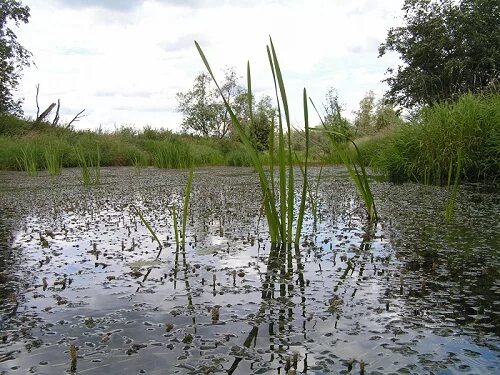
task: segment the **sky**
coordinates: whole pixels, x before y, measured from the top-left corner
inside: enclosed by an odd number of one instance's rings
[[[318,104],[323,102],[329,87],[337,89],[346,117],[351,118],[367,91],[373,90],[378,98],[388,89],[383,81],[386,70],[399,64],[398,56],[390,53],[378,59],[378,47],[384,40],[390,27],[400,24],[402,0],[126,0],[24,0],[23,4],[30,6],[31,21],[16,29],[19,42],[33,53],[34,65],[23,70],[23,76],[17,95],[25,98],[23,108],[26,116],[36,116],[36,84],[40,85],[39,102],[41,110],[61,99],[61,121],[65,123],[84,108],[86,116],[74,124],[75,129],[86,129],[112,131],[123,126],[130,126],[139,129],[148,126],[179,131],[182,119],[175,93],[188,91],[193,85],[195,76],[205,68],[194,44],[194,39],[200,43],[216,75],[222,80],[224,68],[233,67],[246,83],[246,63],[250,61],[252,73],[252,88],[257,99],[264,94],[273,95],[273,83],[266,50],[271,35],[277,52],[287,91],[293,125],[300,128],[303,120],[302,89],[306,88],[310,97]]]

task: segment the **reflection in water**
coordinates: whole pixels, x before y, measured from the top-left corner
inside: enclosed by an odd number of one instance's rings
[[[4,302],[10,289],[16,292],[17,311],[3,303],[0,351],[0,372],[62,373],[71,369],[69,348],[78,348],[78,373],[173,373],[286,374],[289,370],[307,374],[338,373],[402,373],[491,372],[499,366],[498,313],[498,215],[500,203],[494,196],[468,187],[456,207],[462,218],[451,226],[438,219],[442,189],[428,188],[427,192],[414,185],[374,184],[383,220],[376,225],[364,222],[363,211],[350,185],[336,169],[323,169],[324,178],[317,189],[317,212],[308,214],[301,246],[270,246],[261,216],[259,190],[252,171],[226,168],[197,171],[191,203],[186,247],[175,247],[169,206],[180,203],[186,173],[148,169],[138,177],[129,169],[103,169],[103,185],[87,189],[63,175],[55,190],[44,185],[44,176],[36,179],[20,178],[21,189],[0,194],[0,208],[23,219],[0,224],[0,277],[8,281],[0,289]],[[138,206],[163,243],[161,254],[147,229],[130,209],[130,203]]]

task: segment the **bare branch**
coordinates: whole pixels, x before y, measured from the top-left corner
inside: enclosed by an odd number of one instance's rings
[[[73,122],[79,121],[81,118],[86,116],[87,115],[82,115],[85,110],[84,108],[83,110],[76,114],[74,118],[67,124],[66,128],[69,128]]]
[[[39,107],[38,99],[40,84],[37,84],[36,87],[36,102],[37,110],[36,117],[38,120],[40,108]]]
[[[56,103],[51,103],[48,108],[39,115],[35,121],[35,124],[38,124],[42,122],[50,113],[54,108],[56,105]]]
[[[57,106],[56,113],[54,119],[52,123],[53,126],[57,126],[59,119],[60,102],[60,100],[59,98],[57,102]]]

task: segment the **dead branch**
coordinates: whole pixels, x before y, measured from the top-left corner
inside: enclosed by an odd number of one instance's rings
[[[84,108],[83,110],[76,114],[74,118],[67,124],[66,128],[69,128],[73,122],[79,121],[81,118],[86,116],[87,115],[82,115],[85,110]]]
[[[38,124],[42,122],[50,113],[54,108],[56,105],[56,103],[51,103],[48,108],[39,115],[35,121],[35,124]]]
[[[37,110],[36,117],[38,120],[40,108],[39,107],[38,99],[40,84],[37,84],[36,87],[36,102]]]
[[[56,113],[54,119],[52,123],[53,126],[57,126],[59,119],[60,102],[60,100],[59,98],[57,102],[57,106]]]

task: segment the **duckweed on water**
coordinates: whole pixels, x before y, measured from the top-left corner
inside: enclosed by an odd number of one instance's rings
[[[498,229],[500,202],[495,191],[489,192],[476,185],[463,186],[455,204],[461,220],[446,224],[439,204],[447,193],[446,188],[371,182],[381,218],[377,223],[366,222],[361,204],[345,170],[324,167],[317,192],[316,226],[311,212],[306,211],[302,241],[298,245],[273,246],[260,216],[261,190],[251,169],[213,168],[196,171],[186,225],[185,249],[176,248],[169,206],[182,204],[186,181],[185,172],[145,168],[138,176],[133,168],[103,168],[101,184],[88,189],[80,185],[78,170],[64,169],[61,176],[40,175],[36,180],[20,173],[0,171],[0,373],[103,373],[192,374],[205,373],[248,374],[308,373],[492,373],[500,366],[499,277]],[[154,231],[161,234],[163,250],[157,260],[157,244],[130,205],[138,207]],[[310,168],[313,179],[320,169]],[[40,241],[40,235],[48,242],[46,247]],[[335,189],[329,184],[335,178]]]

